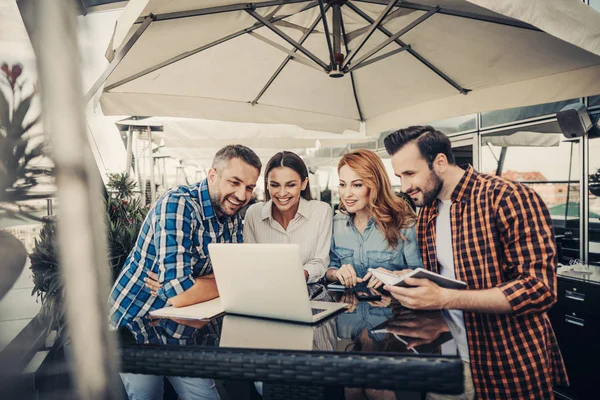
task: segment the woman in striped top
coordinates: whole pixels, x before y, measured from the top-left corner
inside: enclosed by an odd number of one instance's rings
[[[381,268],[393,271],[422,266],[415,230],[416,215],[407,202],[394,194],[383,163],[376,153],[366,150],[360,150],[343,155],[338,165],[340,205],[340,213],[334,217],[329,269],[326,274],[328,281],[338,281],[348,288],[362,282],[368,282],[369,287],[377,288],[382,285],[367,269],[372,268]]]
[[[333,212],[329,205],[321,201],[313,200],[311,196],[307,168],[303,160],[293,152],[283,151],[274,155],[267,164],[264,172],[266,202],[257,203],[248,208],[244,223],[243,237],[245,243],[294,243],[299,245],[306,279],[308,283],[316,282],[323,277],[329,263],[329,254],[331,238]]]

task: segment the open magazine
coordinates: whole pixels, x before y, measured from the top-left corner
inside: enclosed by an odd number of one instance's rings
[[[369,270],[372,274],[374,276],[386,285],[410,287],[403,281],[407,277],[411,277],[421,279],[428,279],[441,287],[452,289],[465,289],[467,285],[465,282],[443,276],[434,272],[419,268],[415,269],[410,272],[400,276],[394,274],[383,270],[369,268]]]

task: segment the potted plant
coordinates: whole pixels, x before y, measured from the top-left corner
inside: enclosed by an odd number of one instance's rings
[[[106,222],[109,252],[109,262],[114,282],[129,253],[134,246],[138,233],[145,218],[147,211],[135,194],[135,182],[126,174],[110,174],[107,186],[108,195],[106,201]],[[42,304],[42,316],[46,318],[46,325],[49,330],[57,330],[60,340],[64,341],[65,313],[63,297],[63,286],[60,277],[60,269],[56,253],[57,245],[55,221],[49,220],[45,222],[34,250],[30,256],[35,287],[33,293],[37,295]]]
[[[19,202],[45,197],[31,191],[38,183],[52,175],[53,170],[52,166],[44,166],[40,161],[44,156],[45,147],[42,133],[34,133],[34,128],[39,120],[39,115],[31,115],[31,105],[36,92],[34,85],[30,85],[23,74],[23,68],[19,63],[11,66],[5,63],[0,66],[0,218],[8,216],[41,221],[33,212],[34,208]],[[24,246],[13,236],[3,231],[3,244],[0,248],[0,258],[5,261],[0,269],[0,280],[2,281],[0,298],[10,289],[23,270],[26,260],[26,252]]]
[[[594,196],[600,196],[600,168],[598,168],[597,171],[589,176],[588,184],[589,190]]]

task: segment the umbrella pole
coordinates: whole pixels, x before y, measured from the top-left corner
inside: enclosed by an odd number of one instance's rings
[[[569,167],[568,174],[568,181],[566,198],[565,215],[565,229],[567,226],[567,222],[569,207],[570,196],[571,176],[572,167],[573,149],[573,143],[575,142],[571,142],[570,151]]]
[[[56,180],[58,191],[58,248],[61,277],[64,283],[64,293],[68,331],[70,335],[72,350],[72,369],[79,399],[115,399],[120,397],[115,336],[109,332],[107,320],[108,312],[107,301],[109,289],[109,266],[107,260],[107,245],[99,179],[87,135],[82,96],[75,4],[72,0],[35,0],[36,23],[32,27],[32,38],[38,62],[45,127],[55,151],[53,157],[56,168]]]
[[[131,125],[130,125],[127,132],[127,157],[125,173],[128,175],[131,173],[132,163],[132,154],[133,138],[133,134]]]
[[[148,154],[150,166],[149,167],[150,191],[150,204],[152,205],[156,198],[155,176],[154,175],[154,159],[152,145],[152,134],[150,126],[147,126],[148,142]]]

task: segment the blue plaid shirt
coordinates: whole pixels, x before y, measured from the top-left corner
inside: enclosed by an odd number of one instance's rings
[[[192,186],[180,186],[172,189],[161,196],[149,212],[142,226],[135,246],[129,255],[111,291],[109,301],[111,326],[114,328],[126,326],[136,318],[146,316],[149,311],[166,307],[168,299],[182,293],[192,287],[196,277],[213,273],[208,251],[208,243],[242,243],[242,223],[240,215],[219,218],[215,212],[210,200],[207,181],[205,180]],[[151,291],[144,286],[144,280],[147,276],[147,270],[157,274],[162,287],[158,292],[158,296],[151,295]]]

